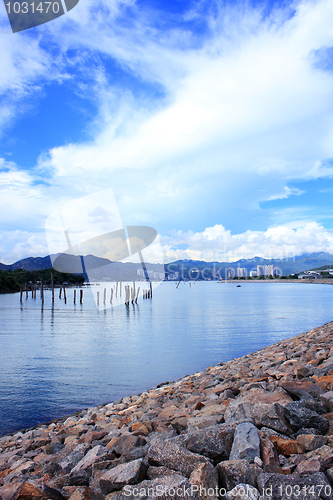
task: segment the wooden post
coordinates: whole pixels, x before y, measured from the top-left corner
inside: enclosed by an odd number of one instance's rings
[[[153,294],[152,281],[150,281],[150,298],[152,299]]]
[[[113,297],[113,293],[114,291],[112,287],[111,290],[110,302],[112,305]]]
[[[120,298],[122,295],[122,283],[121,279],[119,284],[120,294]]]
[[[63,298],[62,297],[62,287],[60,287],[59,295],[59,299]]]
[[[28,299],[28,287],[26,282],[25,286],[26,292],[26,299]]]
[[[32,286],[31,291],[31,298],[33,298],[34,294],[34,286]]]
[[[97,291],[97,305],[99,305],[99,291]]]
[[[140,290],[140,286],[137,291],[137,293],[135,301],[137,304],[139,295]]]
[[[134,282],[133,280],[133,287],[134,293],[134,297],[135,299],[136,291],[135,280]]]
[[[53,274],[51,271],[51,281],[52,297],[52,303],[54,303],[54,285]]]
[[[104,306],[106,303],[106,288],[104,288]]]
[[[23,286],[21,283],[20,294],[20,302],[22,305],[23,299]]]
[[[80,289],[80,304],[84,303],[83,302],[83,291],[84,290]]]
[[[76,289],[74,289],[74,296],[73,299],[75,305],[76,303]]]
[[[66,289],[64,285],[63,288],[64,295],[65,305],[67,302]]]

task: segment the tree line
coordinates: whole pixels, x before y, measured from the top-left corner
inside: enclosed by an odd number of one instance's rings
[[[51,268],[50,269],[27,271],[23,269],[18,269],[14,271],[9,270],[5,271],[0,271],[0,293],[13,293],[19,291],[21,286],[26,283],[29,284],[35,284],[42,281],[46,286],[51,284],[51,273],[53,273],[53,281],[54,285],[62,285],[64,282],[72,285],[76,284],[81,285],[84,281],[84,277],[80,275],[76,275],[69,273],[63,273]]]

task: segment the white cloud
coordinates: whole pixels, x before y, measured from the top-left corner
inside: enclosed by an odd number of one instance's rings
[[[251,258],[255,256],[267,258],[284,258],[301,255],[305,253],[327,252],[333,254],[333,231],[329,231],[315,222],[311,222],[295,229],[284,226],[270,228],[266,231],[246,231],[240,234],[233,234],[221,225],[207,228],[202,232],[174,232],[173,236],[160,238],[165,257],[165,261],[169,262],[181,259],[234,262],[242,258]],[[177,248],[178,245],[187,246],[184,250]]]

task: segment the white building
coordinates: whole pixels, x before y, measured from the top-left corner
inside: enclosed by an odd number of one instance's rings
[[[247,272],[246,268],[239,268],[241,267],[237,268],[237,277],[245,277],[247,276]]]

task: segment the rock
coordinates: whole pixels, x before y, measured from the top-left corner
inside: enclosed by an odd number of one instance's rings
[[[323,404],[328,412],[333,412],[333,391],[330,391],[325,393],[320,396],[320,399]]]
[[[304,407],[300,402],[294,402],[290,403],[284,407],[284,413],[286,418],[289,423],[296,431],[301,428],[305,428],[309,427],[317,429],[321,434],[325,434],[329,427],[329,422],[326,418],[314,411]]]
[[[201,463],[211,463],[208,458],[191,452],[188,450],[169,441],[162,443],[156,443],[149,448],[147,455],[148,460],[151,465],[161,466],[165,466],[171,469],[181,472],[184,476],[189,477],[195,467]]]
[[[292,431],[285,418],[284,408],[279,403],[269,404],[263,404],[259,402],[256,404],[244,403],[240,402],[236,399],[231,402],[226,411],[224,416],[225,420],[229,425],[236,424],[243,422],[251,422],[258,427],[264,426],[272,429],[276,431],[287,435],[291,435]]]
[[[227,460],[219,463],[216,467],[222,487],[226,488],[227,491],[232,490],[236,486],[241,483],[249,484],[256,487],[256,479],[258,475],[262,473],[262,469],[255,464],[251,464],[246,460]]]
[[[229,459],[232,460],[240,460],[245,459],[250,462],[253,462],[255,457],[260,457],[260,440],[257,428],[252,424],[248,422],[244,422],[237,425],[235,432],[231,451]]]
[[[147,467],[142,459],[138,459],[118,466],[108,471],[102,475],[99,481],[100,487],[104,495],[113,491],[122,489],[124,486],[129,485],[136,484],[144,479]]]
[[[150,481],[151,480],[169,475],[175,475],[180,474],[178,472],[163,466],[158,467],[154,466],[149,466],[147,472],[147,477]]]
[[[315,399],[311,396],[307,394],[305,394],[300,398],[300,402],[304,407],[314,411],[320,414],[324,414],[325,412],[325,408]]]
[[[82,458],[72,470],[70,475],[75,475],[80,472],[90,468],[90,469],[95,462],[100,461],[104,458],[104,459],[108,456],[109,452],[108,448],[98,445],[88,451],[86,455]]]
[[[16,500],[43,500],[48,498],[48,495],[39,488],[34,485],[27,482],[23,483],[11,499]]]
[[[258,500],[259,498],[259,492],[257,489],[250,485],[246,484],[239,484],[229,492],[227,494],[225,497],[226,500]]]
[[[328,439],[324,436],[320,435],[308,434],[302,434],[297,436],[297,440],[303,447],[306,452],[315,450],[327,444]]]
[[[69,455],[62,460],[59,464],[66,472],[70,472],[73,468],[75,466],[80,462],[86,453],[90,448],[89,444],[82,443],[77,446]]]
[[[332,488],[324,473],[318,473],[302,476],[298,475],[288,475],[264,473],[258,476],[258,488],[264,499],[277,500],[297,500],[309,500],[313,498],[315,500],[331,500],[332,496]]]
[[[217,499],[218,495],[217,494],[219,484],[218,481],[218,474],[215,468],[210,463],[205,463],[197,466],[190,475],[189,482],[192,486],[192,490],[198,495],[201,500],[212,500]]]
[[[215,464],[221,461],[229,458],[235,431],[233,427],[226,424],[215,425],[189,434],[189,439],[185,441],[186,448],[194,453],[203,455],[213,460]]]
[[[94,500],[94,496],[92,493],[91,489],[87,487],[79,487],[75,489],[75,490],[71,495],[69,500]]]
[[[156,498],[163,500],[190,500],[188,499],[199,500],[198,496],[195,492],[193,487],[190,485],[189,480],[181,475],[180,474],[158,478],[151,481],[147,480],[143,481],[138,485],[134,486],[125,486],[122,491],[122,496],[107,496],[105,500],[123,500],[127,499],[132,500],[150,500]]]
[[[278,453],[285,456],[289,456],[293,454],[300,454],[304,452],[304,449],[302,445],[299,441],[291,439],[288,439],[282,438],[278,436],[271,436],[270,439],[274,445]]]
[[[277,466],[279,465],[278,456],[277,450],[271,440],[267,437],[262,437],[260,440],[260,445],[261,457],[264,465],[268,465]]]
[[[294,381],[284,381],[279,384],[284,389],[294,398],[300,399],[304,394],[308,394],[315,398],[319,397],[324,391],[316,384],[309,380],[305,380],[307,381],[302,381],[298,382]]]
[[[314,457],[307,460],[305,460],[298,464],[296,468],[295,472],[301,475],[314,473],[319,472],[324,472],[325,469],[323,461],[320,457]]]
[[[146,445],[146,439],[141,436],[137,436],[130,434],[128,434],[112,439],[106,446],[110,451],[118,456],[127,455],[133,451],[138,447]]]
[[[220,417],[214,416],[202,416],[198,416],[189,418],[187,422],[187,426],[188,432],[195,430],[201,429],[219,424],[223,421],[223,417],[221,415]]]

